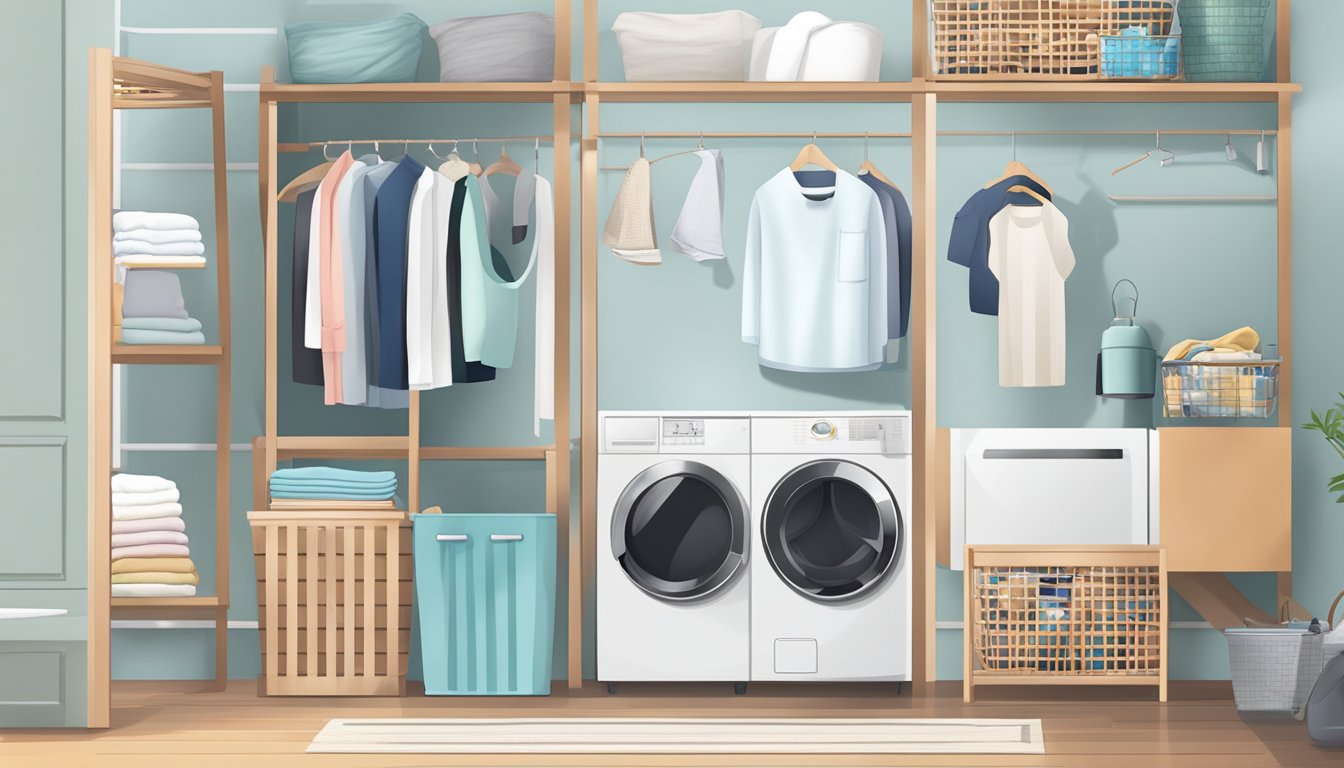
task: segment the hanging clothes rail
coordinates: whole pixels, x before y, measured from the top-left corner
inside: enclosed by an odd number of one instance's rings
[[[426,145],[449,144],[477,144],[541,143],[550,144],[554,141],[553,136],[530,135],[526,136],[490,137],[407,138],[376,138],[334,139],[316,141],[280,143],[276,150],[283,153],[298,153],[335,146],[370,145]]]

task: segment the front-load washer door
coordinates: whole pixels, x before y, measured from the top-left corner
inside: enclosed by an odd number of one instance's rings
[[[695,461],[667,460],[644,470],[630,482],[619,498],[613,514],[611,536],[613,555],[636,586],[661,599],[681,601],[705,597],[729,583],[745,565],[749,515],[741,495],[726,477],[711,467]]]
[[[888,486],[870,470],[851,461],[826,459],[805,463],[786,474],[773,488],[763,509],[761,534],[767,558],[777,575],[797,593],[815,601],[840,601],[857,597],[881,582],[898,561],[903,539],[903,523],[897,503]]]

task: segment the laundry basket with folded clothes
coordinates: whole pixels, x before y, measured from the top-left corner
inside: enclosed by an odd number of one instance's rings
[[[112,476],[111,571],[111,597],[194,597],[200,576],[191,557],[179,491],[174,482],[160,476],[127,474],[123,473]]]
[[[690,185],[670,238],[673,249],[698,262],[725,259],[722,231],[724,200],[724,162],[721,150],[701,148],[689,153],[699,158],[699,165]],[[620,258],[635,264],[656,265],[662,262],[653,214],[651,163],[642,154],[629,168],[618,192],[605,226],[603,242]]]
[[[277,469],[270,477],[269,486],[272,509],[331,509],[396,508],[397,479],[392,471],[360,471],[324,466]]]
[[[1259,352],[1260,334],[1248,327],[1243,327],[1216,339],[1206,340],[1187,339],[1173,346],[1168,352],[1161,365],[1165,415],[1170,418],[1269,418],[1276,410],[1281,360],[1264,356]]]

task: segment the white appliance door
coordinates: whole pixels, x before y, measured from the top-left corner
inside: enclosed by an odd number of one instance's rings
[[[1148,452],[1147,429],[995,429],[975,431],[964,443],[965,544],[1090,545],[1148,544]],[[963,552],[954,552],[954,564],[962,559]]]

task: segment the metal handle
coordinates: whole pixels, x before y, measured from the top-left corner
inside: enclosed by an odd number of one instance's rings
[[[1124,458],[1124,449],[986,449],[983,454],[983,458],[987,460],[1120,460]]]
[[[517,542],[523,540],[523,534],[492,534],[489,540],[496,542]]]
[[[441,534],[436,536],[436,541],[441,542],[465,542],[470,538],[464,534]]]

